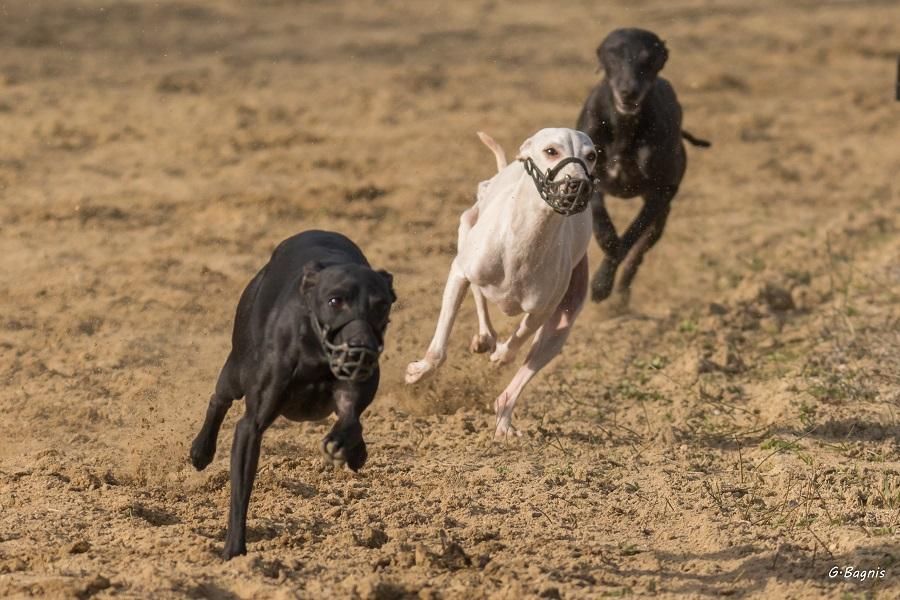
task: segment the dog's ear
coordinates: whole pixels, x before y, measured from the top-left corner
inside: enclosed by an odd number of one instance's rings
[[[316,261],[311,261],[303,265],[300,287],[301,293],[306,293],[313,289],[318,284],[320,271],[325,267],[320,262]]]
[[[396,294],[393,287],[393,275],[389,272],[385,270],[379,270],[375,271],[386,281],[391,295],[391,301],[392,303],[396,302],[397,298]]]
[[[656,62],[655,67],[657,73],[662,70],[666,63],[668,58],[668,51],[664,41],[660,39],[655,47],[656,53]]]
[[[532,137],[530,137],[524,141],[520,147],[517,155],[515,160],[523,160],[529,156],[532,150]]]

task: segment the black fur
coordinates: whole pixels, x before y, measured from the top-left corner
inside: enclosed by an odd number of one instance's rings
[[[668,217],[671,202],[677,192],[686,168],[686,154],[682,138],[696,145],[709,146],[709,142],[701,140],[682,130],[682,112],[672,86],[658,74],[668,60],[668,51],[664,43],[652,32],[639,29],[619,29],[610,33],[597,49],[597,56],[606,77],[590,92],[575,127],[588,134],[597,147],[598,157],[595,175],[599,182],[591,201],[595,237],[604,253],[604,258],[591,283],[591,300],[598,302],[608,298],[612,291],[617,269],[621,263],[626,262],[617,290],[627,299],[631,283],[645,254],[661,237]],[[604,193],[621,198],[643,197],[643,209],[620,238],[605,206]]]
[[[379,349],[395,297],[390,273],[372,270],[360,249],[342,234],[310,230],[287,239],[277,247],[267,265],[251,280],[240,298],[235,319],[231,351],[222,369],[201,429],[191,447],[190,456],[193,466],[201,471],[212,461],[221,424],[233,401],[245,396],[245,414],[236,426],[231,455],[231,506],[223,555],[227,559],[246,552],[245,531],[247,510],[258,463],[263,433],[279,415],[295,421],[320,420],[335,412],[338,420],[323,441],[320,449],[333,464],[346,464],[355,471],[362,467],[367,457],[360,416],[373,399],[379,384],[378,370],[365,382],[338,381],[330,370],[319,338],[313,333],[309,318],[313,312],[325,326],[335,326],[334,342]]]

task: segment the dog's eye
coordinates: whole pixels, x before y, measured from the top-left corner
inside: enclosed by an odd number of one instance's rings
[[[596,160],[597,156],[595,152],[591,152],[586,156],[586,160],[589,162],[593,162]]]
[[[558,155],[558,151],[554,148],[553,147],[549,147],[544,150],[545,154],[550,157],[554,157]]]
[[[328,306],[335,309],[342,307],[344,304],[344,299],[340,297],[333,297],[328,300]]]

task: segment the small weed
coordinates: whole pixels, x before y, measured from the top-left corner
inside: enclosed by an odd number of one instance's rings
[[[603,597],[623,597],[632,595],[634,593],[630,587],[624,587],[616,589],[603,591],[601,595]]]
[[[639,378],[637,382],[627,379],[617,384],[611,391],[613,396],[639,402],[646,401],[666,401],[665,396],[655,390],[643,387],[647,383],[646,378]]]
[[[695,333],[698,329],[698,323],[692,319],[688,318],[681,321],[678,326],[678,332],[688,334]]]
[[[634,556],[645,551],[632,544],[625,544],[620,546],[620,554],[623,556]]]
[[[787,452],[788,451],[797,451],[803,448],[795,442],[791,442],[778,438],[770,438],[761,444],[760,448],[763,450],[774,450]]]
[[[810,429],[816,424],[817,407],[802,400],[799,407],[799,419],[804,429]]]

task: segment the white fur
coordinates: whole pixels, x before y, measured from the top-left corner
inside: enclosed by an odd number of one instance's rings
[[[431,373],[445,360],[450,331],[467,287],[471,285],[479,321],[478,330],[470,347],[473,351],[493,351],[489,359],[500,364],[511,362],[522,345],[532,334],[536,334],[526,361],[496,401],[497,419],[496,435],[503,436],[514,432],[511,421],[514,405],[528,381],[559,352],[583,303],[587,288],[587,252],[592,226],[589,210],[569,217],[555,213],[542,199],[519,159],[508,165],[502,148],[486,134],[479,132],[479,137],[495,154],[498,173],[478,186],[476,204],[461,215],[456,256],[451,266],[434,337],[423,359],[408,364],[405,382],[412,384]],[[594,166],[588,159],[595,149],[587,134],[569,129],[542,129],[522,144],[518,158],[531,157],[542,173],[567,156],[575,156]],[[487,300],[496,305],[507,315],[525,314],[521,324],[508,340],[498,343],[489,317]],[[578,165],[569,163],[557,177],[585,178],[586,174]],[[548,156],[545,151],[549,147],[556,149],[556,156]]]

